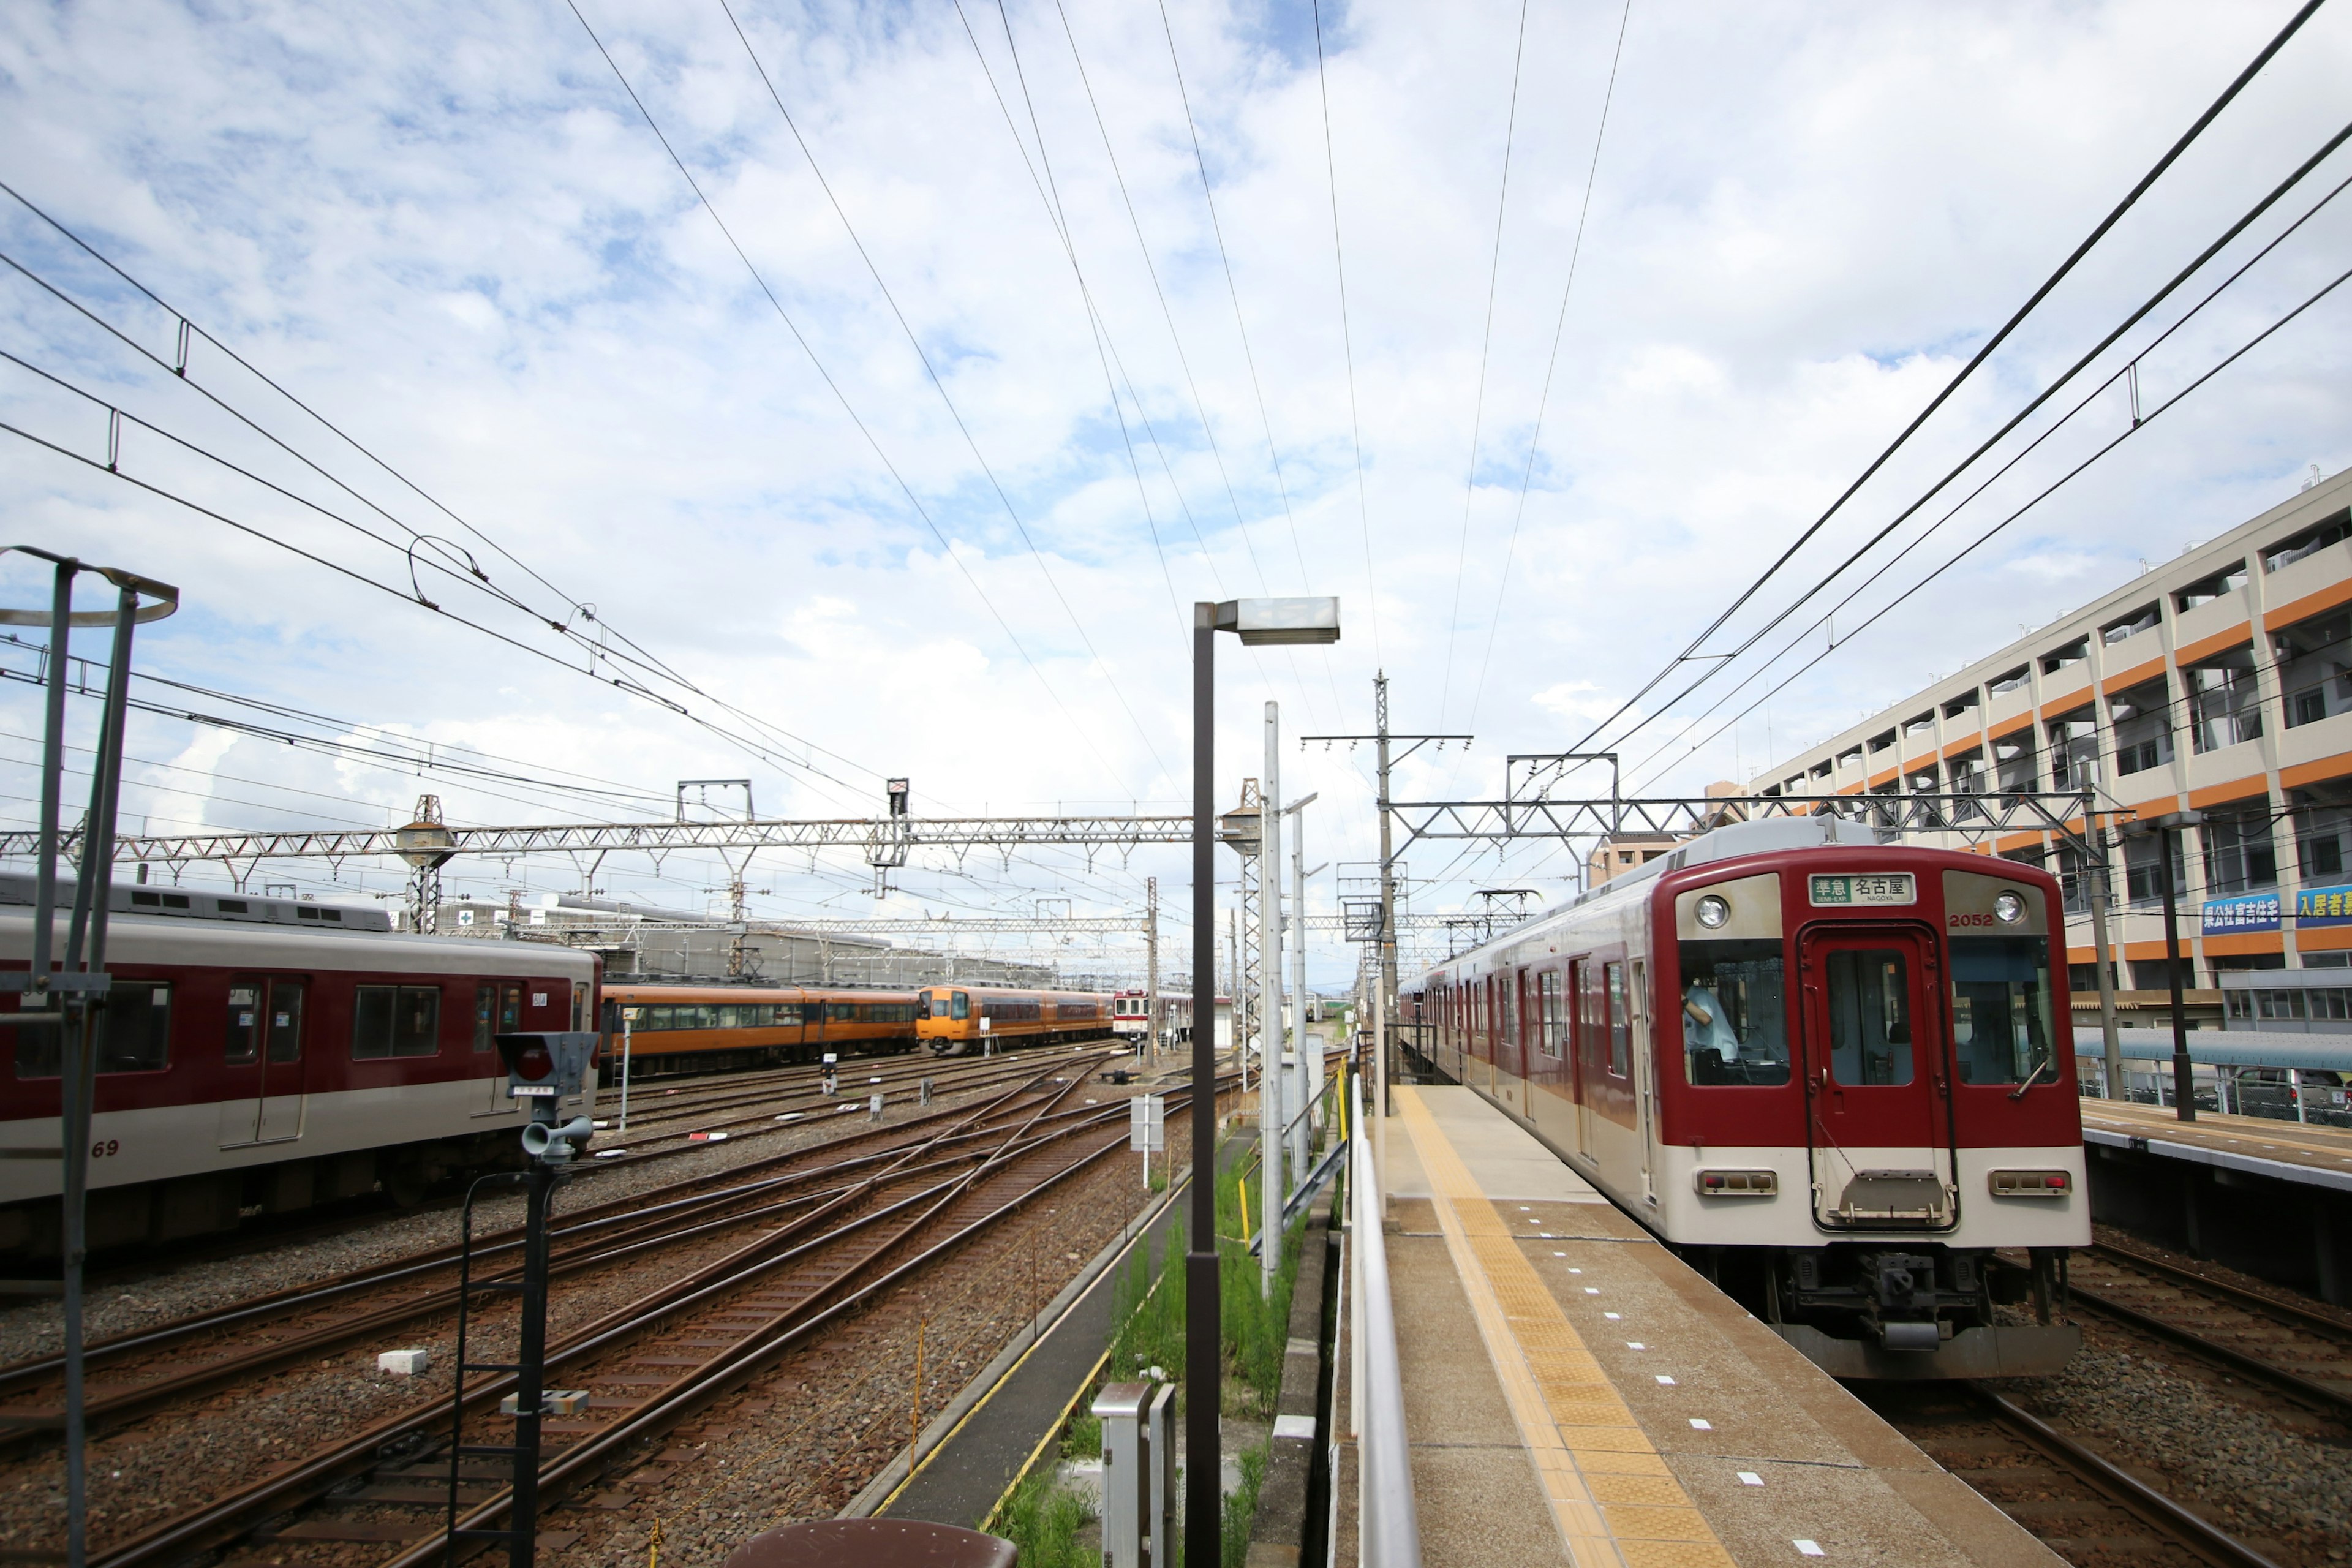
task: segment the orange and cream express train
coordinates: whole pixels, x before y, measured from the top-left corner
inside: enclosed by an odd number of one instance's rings
[[[899,1053],[926,1045],[936,1056],[978,1053],[982,1039],[1029,1045],[1057,1039],[1087,1040],[1110,1034],[1111,1002],[1108,994],[1045,992],[945,985],[916,990],[856,990],[813,987],[606,984],[603,996],[617,1005],[634,1072],[713,1071],[819,1059],[827,1055]]]
[[[1113,999],[1111,994],[1039,991],[991,987],[933,985],[918,992],[916,1032],[923,1044],[938,1057],[983,1053],[999,1042],[1024,1045],[1063,1041],[1078,1042],[1109,1037],[1113,1032]]]

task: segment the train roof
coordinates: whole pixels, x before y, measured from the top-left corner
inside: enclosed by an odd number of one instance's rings
[[[390,912],[380,906],[208,892],[199,889],[110,882],[110,909],[114,913],[163,918],[285,925],[321,931],[390,932],[393,929]],[[30,873],[0,873],[0,906],[20,906],[27,914],[36,903],[37,879]],[[55,896],[61,910],[70,910],[78,884],[74,878],[58,878]]]
[[[919,994],[919,987],[854,987],[833,985],[806,986],[785,984],[709,984],[683,981],[606,982],[603,991],[607,999],[736,1003],[814,997],[896,1001],[914,999]]]

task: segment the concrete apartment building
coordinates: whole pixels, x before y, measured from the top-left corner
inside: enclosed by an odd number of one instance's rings
[[[2148,816],[2193,807],[2205,824],[2181,834],[2175,868],[2192,1023],[2221,1024],[2222,974],[2231,975],[2231,1012],[2344,1005],[2352,973],[2312,990],[2251,971],[2341,968],[2352,963],[2352,471],[2347,469],[1753,778],[1751,792],[1781,796],[2098,788],[2108,802]],[[2155,841],[2129,838],[2110,852],[2111,936],[2126,1008],[2168,1013]],[[2052,869],[2066,891],[2068,948],[2077,1005],[2097,1005],[2084,865],[2051,835],[2025,832],[1978,847]]]

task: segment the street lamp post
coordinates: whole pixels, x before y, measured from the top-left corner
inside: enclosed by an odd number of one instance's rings
[[[1334,597],[1197,602],[1193,627],[1193,771],[1192,845],[1193,1029],[1192,1079],[1192,1202],[1186,1266],[1186,1455],[1185,1521],[1187,1568],[1217,1568],[1222,1541],[1219,1418],[1221,1405],[1220,1284],[1215,1214],[1216,1110],[1215,1107],[1214,792],[1213,777],[1214,635],[1219,630],[1234,631],[1246,646],[1333,643],[1339,639],[1339,602]]]

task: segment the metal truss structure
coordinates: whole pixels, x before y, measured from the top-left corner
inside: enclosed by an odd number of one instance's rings
[[[1553,839],[1598,838],[1630,833],[1689,836],[1733,822],[1779,816],[1832,816],[1862,824],[1885,835],[1943,834],[1970,844],[2022,833],[2047,833],[2071,845],[2085,846],[2084,827],[2098,806],[2091,791],[1771,796],[1514,798],[1498,801],[1385,802],[1399,822],[1406,843],[1418,839]]]

